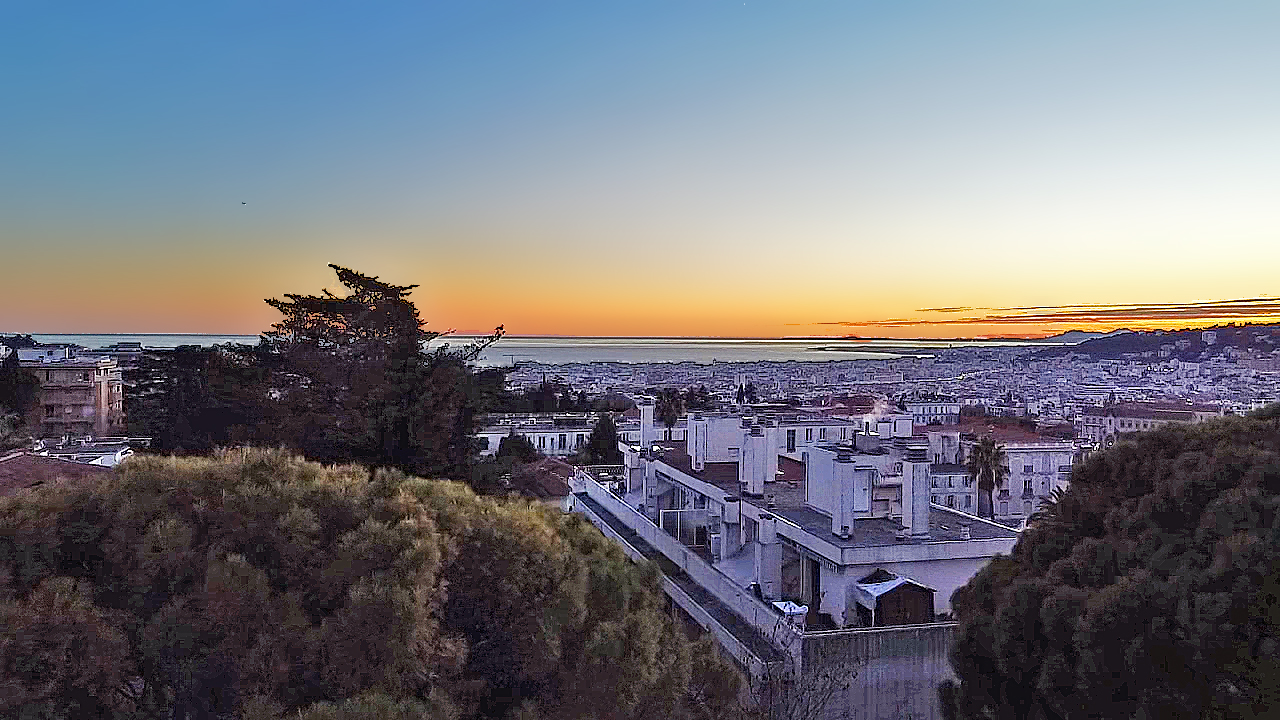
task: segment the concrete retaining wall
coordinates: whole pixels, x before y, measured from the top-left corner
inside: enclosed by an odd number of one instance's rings
[[[837,667],[851,659],[857,659],[857,675],[846,690],[837,692],[826,707],[824,717],[832,720],[901,719],[932,719],[941,717],[937,687],[943,680],[955,678],[947,658],[956,627],[954,623],[937,624],[808,634],[803,641],[803,675],[810,679],[828,668]]]

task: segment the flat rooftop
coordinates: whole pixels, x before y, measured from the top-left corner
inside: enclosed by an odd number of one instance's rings
[[[970,525],[970,539],[1017,539],[1018,533],[1013,529],[1001,527],[973,516],[936,505],[930,505],[930,537],[926,539],[900,540],[896,536],[902,526],[898,521],[890,518],[866,518],[854,520],[849,538],[841,538],[833,533],[829,516],[806,506],[802,463],[780,456],[779,467],[781,473],[778,481],[766,484],[764,498],[741,497],[742,501],[790,521],[816,537],[841,548],[915,544],[946,541],[961,541],[961,525]],[[694,472],[684,441],[663,441],[658,444],[662,449],[659,457],[664,463],[685,474],[716,486],[728,495],[739,496],[738,463],[706,463],[704,471]],[[774,502],[771,508],[768,501],[771,494]]]
[[[810,508],[788,509],[776,509],[771,512],[792,522],[814,536],[841,548],[877,547],[899,545],[915,545],[948,541],[961,541],[961,527],[966,524],[970,526],[970,540],[1000,539],[1014,539],[1018,537],[1018,532],[936,505],[931,505],[929,521],[930,529],[929,537],[922,539],[898,539],[897,534],[902,527],[898,521],[888,518],[868,518],[853,520],[850,538],[841,538],[831,532],[831,521],[828,516]]]

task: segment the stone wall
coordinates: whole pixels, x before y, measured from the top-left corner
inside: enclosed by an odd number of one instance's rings
[[[836,667],[852,658],[857,658],[857,675],[846,690],[838,692],[827,705],[823,717],[833,720],[900,719],[925,719],[942,718],[937,687],[943,680],[955,678],[947,658],[955,630],[955,623],[936,624],[809,634],[803,640],[802,657],[803,677],[810,679],[820,675],[824,668]]]

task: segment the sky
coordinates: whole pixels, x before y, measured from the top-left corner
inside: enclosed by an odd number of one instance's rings
[[[1280,319],[1280,3],[1079,1],[603,2],[43,2],[0,2],[0,332],[260,332],[279,317],[262,299],[338,287],[328,262],[418,288],[412,296],[431,329],[481,333],[501,324],[512,334],[767,337],[818,335],[909,336],[1046,335],[1070,329],[1177,327]]]

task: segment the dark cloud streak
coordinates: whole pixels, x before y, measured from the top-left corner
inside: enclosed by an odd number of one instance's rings
[[[1186,320],[1239,320],[1273,318],[1280,316],[1280,298],[1261,298],[1184,303],[1084,304],[1057,306],[1032,306],[997,308],[957,307],[924,308],[917,311],[924,313],[970,314],[965,317],[938,319],[920,319],[898,318],[862,321],[832,321],[811,323],[815,325],[833,325],[849,327],[895,327],[941,325],[1062,324],[1107,324]]]

